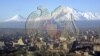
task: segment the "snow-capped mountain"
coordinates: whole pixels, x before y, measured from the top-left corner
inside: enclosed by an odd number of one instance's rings
[[[100,20],[100,13],[96,13],[88,12],[82,12],[76,9],[69,7],[60,6],[58,7],[53,11],[52,10],[52,14],[51,12],[49,19],[51,17],[52,20],[52,17],[59,20],[70,20],[71,19],[71,15],[72,15],[74,20],[78,21],[82,20],[80,21],[86,20],[87,21],[96,20]],[[46,19],[36,18],[38,19],[34,19],[37,20],[44,20]],[[44,13],[48,14],[47,11],[43,11],[42,15]],[[38,12],[38,9],[37,10]],[[37,14],[38,14],[38,13],[37,12]]]
[[[71,16],[69,15],[72,14],[74,19],[77,20],[100,20],[100,13],[96,13],[88,12],[82,12],[73,8],[69,7],[60,6],[56,8],[52,13],[53,16],[56,17],[60,17],[65,16],[68,20]],[[61,17],[61,19],[62,19],[62,18]]]
[[[80,28],[80,26],[84,27],[82,26],[87,27],[98,27],[99,26],[100,28],[100,13],[85,12],[82,12],[76,9],[69,7],[60,6],[58,7],[53,11],[49,14],[48,13],[48,10],[47,9],[43,10],[42,11],[44,12],[40,13],[42,12],[40,11],[41,7],[40,9],[37,9],[37,11],[34,11],[30,18],[33,18],[29,20],[33,21],[31,20],[35,18],[33,17],[38,17],[34,19],[37,20],[43,19],[41,20],[46,19],[48,19],[46,17],[48,16],[44,16],[44,15],[48,15],[47,14],[50,16],[48,17],[52,19],[53,17],[53,19],[62,20],[70,20],[71,18],[71,13],[73,15],[73,19],[77,22],[75,22]],[[23,17],[19,15],[16,15],[12,17],[11,18],[4,21],[5,22],[0,23],[0,28],[25,28],[25,26],[26,18]],[[41,18],[40,15],[41,14],[44,14],[43,15],[44,17],[45,18]]]
[[[5,22],[22,22],[26,20],[25,18],[20,15],[19,16],[18,14],[14,16],[9,19],[5,20]]]
[[[100,13],[84,12],[82,12],[73,8],[61,6],[59,6],[59,7],[55,9],[52,13],[52,15],[55,19],[60,20],[71,20],[71,18],[75,20],[75,25],[76,23],[77,27],[83,27],[84,29],[84,27],[88,28],[86,27],[91,28],[100,27]],[[72,14],[73,17],[71,17]]]
[[[58,7],[53,11],[51,12],[53,13],[49,14],[51,15],[46,18],[44,15],[45,18],[43,18],[39,16],[33,20],[39,21],[44,20],[48,20],[49,17],[52,21],[52,19],[59,21],[58,22],[62,20],[63,21],[68,20],[66,21],[73,19],[75,20],[75,25],[76,23],[77,27],[84,27],[88,28],[86,27],[91,28],[100,27],[100,13],[84,12],[82,12],[76,9],[69,7],[60,6]],[[46,13],[47,14],[48,14],[47,11],[42,11],[41,9],[41,11]],[[35,15],[33,12],[34,16],[35,16]],[[36,15],[38,14],[37,12]],[[37,8],[37,10],[38,10],[38,9]],[[32,20],[31,19],[31,21],[32,21]]]
[[[16,15],[14,16],[9,19],[7,19],[2,22],[0,22],[0,28],[25,28],[25,24],[26,18],[25,18],[20,15]]]

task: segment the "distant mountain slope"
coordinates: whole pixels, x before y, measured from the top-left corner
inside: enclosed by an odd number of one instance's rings
[[[60,6],[55,9],[54,11],[53,10],[51,14],[53,15],[54,18],[56,19],[57,18],[57,20],[69,20],[70,19],[70,14],[72,14],[73,15],[73,18],[76,22],[75,22],[78,27],[97,27],[100,26],[100,13],[92,13],[92,12],[82,12],[70,7],[64,7],[64,6]],[[25,22],[26,22],[26,18],[22,17],[21,15],[16,15],[12,17],[9,19],[4,20],[4,22],[0,22],[0,28],[25,28]],[[58,16],[55,18],[55,16]],[[37,13],[38,15],[39,13]],[[45,10],[44,11],[45,12]],[[39,12],[41,12],[39,11]],[[62,9],[63,9],[63,10]],[[64,17],[63,17],[64,16]],[[58,18],[57,17],[58,17]]]
[[[76,21],[81,20],[100,20],[100,13],[96,13],[88,12],[82,12],[70,7],[58,6],[60,7],[58,7],[52,12],[54,16],[60,16],[58,17],[62,16],[66,16],[67,20],[68,18],[69,20],[70,16],[71,13]]]
[[[26,20],[25,18],[20,15],[16,15],[11,18],[4,21],[7,22],[21,22],[22,20],[22,22]]]
[[[25,24],[26,18],[25,18],[20,15],[16,15],[11,18],[6,20],[5,20],[2,22],[0,22],[0,28],[25,28]]]

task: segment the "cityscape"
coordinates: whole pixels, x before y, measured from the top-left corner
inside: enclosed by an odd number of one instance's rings
[[[90,56],[88,55],[94,56],[98,56],[100,55],[99,51],[100,53],[100,40],[99,42],[100,38],[100,34],[99,34],[100,32],[97,32],[89,29],[89,30],[84,31],[80,32],[79,37],[76,38],[78,39],[72,38],[74,37],[70,38],[70,40],[62,38],[61,37],[59,41],[61,42],[59,44],[55,43],[55,44],[53,43],[54,46],[53,47],[50,43],[47,45],[45,45],[45,43],[42,39],[36,38],[35,40],[33,39],[28,38],[31,36],[29,36],[23,32],[18,32],[9,34],[5,33],[1,35],[0,36],[0,55],[3,56],[23,56],[21,55],[26,56],[34,56],[32,55],[37,56],[53,56],[51,55],[55,56],[59,55],[60,56],[83,56],[81,55],[86,56]],[[67,47],[68,42],[66,41],[70,41],[70,44],[72,45],[68,46]]]
[[[100,6],[99,0],[80,0],[71,1],[73,0],[8,0],[10,1],[1,0],[0,3],[0,42],[0,56],[100,56],[100,9],[99,4]]]

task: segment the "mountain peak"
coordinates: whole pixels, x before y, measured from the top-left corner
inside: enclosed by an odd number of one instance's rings
[[[69,7],[60,6],[56,8],[52,13],[52,14],[54,17],[58,16],[58,17],[62,15],[66,15],[67,17],[65,18],[69,19],[70,17],[71,13],[72,14],[75,20],[100,20],[100,14],[96,13],[88,12],[82,12],[76,9]],[[70,15],[68,15],[69,13]]]
[[[25,18],[18,14],[16,14],[16,15],[10,18],[11,19],[4,20],[7,22],[12,22],[10,21],[14,22],[25,21]]]
[[[54,17],[58,17],[62,15],[63,16],[69,14],[73,14],[77,13],[77,9],[76,11],[74,8],[62,6],[57,7],[52,13],[53,18]]]
[[[89,21],[89,20],[100,20],[100,14],[99,13],[93,13],[93,12],[83,12],[78,10],[74,8],[68,7],[69,6],[65,7],[65,6],[60,6],[55,9],[51,13],[50,16],[52,16],[53,18],[56,18],[61,20],[63,20],[63,19],[67,20],[67,19],[69,20],[69,19],[71,19],[71,15],[73,15],[73,18],[74,20],[88,20]],[[43,16],[45,16],[45,14],[48,14],[47,12],[49,11],[47,11],[48,10],[42,9],[43,12],[42,13],[44,13],[44,15]],[[41,9],[41,7],[39,7],[38,9]],[[45,11],[46,13],[44,13]],[[38,13],[36,13],[37,15]],[[39,16],[38,16],[39,17]],[[39,19],[39,18],[38,19]]]
[[[77,11],[74,9],[74,8],[62,6],[60,6],[56,8],[53,12],[59,11],[60,13],[62,11],[68,13],[72,13]]]

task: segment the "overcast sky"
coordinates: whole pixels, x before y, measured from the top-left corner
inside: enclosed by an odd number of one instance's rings
[[[24,16],[22,17],[27,17],[31,12],[36,10],[37,6],[41,5],[49,9],[49,11],[52,11],[53,10],[60,5],[66,6],[67,8],[67,6],[70,7],[74,8],[80,11],[88,12],[88,11],[92,12],[96,12],[100,13],[100,0],[0,0],[0,20],[8,19],[17,14]]]

